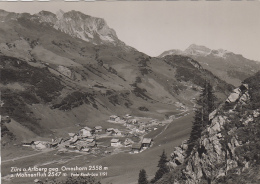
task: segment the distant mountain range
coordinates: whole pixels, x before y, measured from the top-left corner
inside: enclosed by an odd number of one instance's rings
[[[221,49],[217,50],[213,50],[203,46],[192,44],[187,49],[183,51],[179,50],[172,50],[166,51],[157,57],[163,58],[168,55],[181,55],[190,57],[199,62],[202,66],[204,68],[210,71],[215,75],[229,83],[236,86],[240,85],[241,81],[251,76],[260,70],[260,62],[255,61],[244,58],[241,54],[235,54],[226,50]]]

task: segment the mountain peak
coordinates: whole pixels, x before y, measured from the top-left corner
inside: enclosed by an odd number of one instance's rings
[[[108,26],[104,19],[100,18],[93,17],[74,10],[67,12],[63,12],[61,9],[56,15],[58,20],[54,23],[54,28],[66,33],[74,37],[76,37],[88,42],[91,42],[95,44],[111,44],[116,45],[119,40],[117,37],[116,32]]]
[[[70,35],[70,36],[79,38],[85,41],[90,42],[96,45],[101,44],[107,44],[118,45],[116,44],[124,45],[117,37],[116,32],[108,26],[106,22],[103,18],[99,18],[90,16],[78,11],[73,10],[66,12],[62,11],[64,10],[59,10],[56,14],[50,13],[52,12],[42,11],[35,15],[39,17],[40,18],[40,22],[46,22],[50,24],[56,29]]]
[[[56,15],[58,19],[61,19],[63,17],[64,11],[62,11],[61,9],[57,11]]]
[[[213,50],[201,45],[193,44],[191,44],[188,48],[183,51],[176,49],[166,51],[162,53],[159,57],[163,57],[167,55],[176,55],[193,56],[206,56],[211,55],[215,57],[219,57],[224,58],[228,55],[226,54],[230,54],[233,53],[223,49]]]
[[[190,48],[197,49],[201,49],[210,50],[210,49],[202,45],[192,44],[186,49],[192,49]]]
[[[193,44],[189,46],[184,52],[189,55],[189,54],[192,55],[205,55],[203,56],[210,54],[211,50],[212,49],[207,48],[207,47],[194,44]]]

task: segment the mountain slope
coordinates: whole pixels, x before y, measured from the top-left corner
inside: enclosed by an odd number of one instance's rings
[[[225,104],[223,104],[215,111],[210,114],[211,124],[203,132],[198,144],[193,149],[191,155],[185,159],[185,151],[188,147],[184,144],[176,148],[172,155],[170,164],[174,170],[158,182],[157,183],[219,183],[259,183],[260,181],[259,175],[260,161],[259,149],[260,121],[260,103],[254,99],[259,98],[260,82],[260,71],[257,74],[245,80],[243,84],[235,91],[240,91],[238,96],[234,91],[229,98],[235,99],[232,103],[227,100]]]
[[[77,129],[76,125],[87,126],[101,125],[105,127],[110,126],[106,121],[110,114],[123,115],[129,113],[163,119],[165,115],[162,110],[177,110],[179,102],[191,107],[194,105],[190,100],[195,97],[202,84],[191,79],[200,76],[201,80],[208,80],[212,82],[219,94],[220,99],[226,97],[232,87],[205,70],[195,61],[190,61],[188,57],[179,58],[183,65],[193,70],[188,79],[183,75],[178,64],[179,60],[169,61],[150,57],[134,49],[130,49],[117,39],[113,31],[105,26],[100,19],[96,19],[78,12],[69,12],[56,15],[49,12],[41,12],[35,15],[25,14],[18,14],[0,11],[0,33],[0,46],[1,72],[3,77],[0,86],[3,93],[1,115],[8,115],[14,120],[22,125],[34,134],[51,137],[67,133],[67,129]],[[110,32],[115,42],[111,43],[103,41],[98,42],[94,39],[89,41],[77,36],[72,28],[79,29],[82,25],[85,31],[94,25],[92,21],[88,22],[89,19],[94,20],[100,20],[96,22],[94,31],[88,33],[101,35]],[[140,107],[145,107],[150,111],[139,111]],[[21,136],[16,134],[19,141]],[[102,30],[107,28],[108,32]],[[56,23],[60,28],[55,27]]]
[[[181,55],[190,57],[197,61],[206,69],[210,71],[221,79],[224,80],[230,84],[237,86],[245,79],[251,76],[260,70],[260,62],[255,61],[244,58],[242,55],[232,53],[226,50],[221,49],[217,50],[212,50],[204,46],[200,46],[193,44],[183,51],[177,50],[171,50],[163,52],[159,57],[163,57],[169,55]]]

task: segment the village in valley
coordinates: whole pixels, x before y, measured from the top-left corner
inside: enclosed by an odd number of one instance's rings
[[[149,137],[145,136],[150,132],[155,130],[170,123],[170,120],[159,121],[155,119],[144,117],[134,117],[129,114],[124,115],[126,116],[121,117],[114,115],[110,116],[106,123],[111,124],[111,128],[107,128],[105,129],[101,126],[90,127],[86,126],[84,127],[79,127],[78,132],[69,132],[66,137],[61,137],[54,139],[49,139],[45,138],[38,140],[31,140],[23,141],[23,146],[27,146],[39,151],[53,150],[56,149],[59,153],[66,152],[76,152],[84,154],[102,155],[115,154],[121,152],[126,152],[132,154],[141,152],[148,148],[152,146],[153,142],[153,137]],[[112,128],[114,123],[119,125],[123,128]]]

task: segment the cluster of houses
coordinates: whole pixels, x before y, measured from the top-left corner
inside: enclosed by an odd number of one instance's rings
[[[131,118],[133,117],[129,114],[127,114],[124,117],[120,118],[119,116],[113,115],[110,116],[108,122],[113,123],[118,123],[123,125],[130,130],[129,132],[130,134],[139,135],[143,135],[148,132],[153,130],[157,129],[157,126],[161,126],[165,125],[161,122],[157,122],[159,121],[153,119],[147,122],[140,121],[140,119],[138,118]]]
[[[23,142],[23,146],[30,146],[37,150],[41,150],[54,148],[58,148],[59,150],[68,151],[68,150],[72,151],[89,152],[97,149],[103,147],[101,142],[96,143],[98,139],[104,138],[109,139],[111,136],[110,142],[106,142],[112,147],[129,147],[131,153],[138,153],[152,145],[152,138],[142,138],[140,142],[136,143],[138,140],[133,141],[129,138],[136,138],[143,137],[148,131],[155,130],[155,126],[161,125],[155,120],[150,120],[146,122],[142,122],[140,118],[132,118],[132,115],[127,114],[122,118],[115,115],[110,116],[108,121],[110,122],[119,123],[123,125],[127,128],[123,131],[116,128],[111,128],[103,129],[102,126],[96,126],[93,128],[86,127],[82,127],[77,133],[68,133],[68,137],[64,138],[50,139],[46,138],[35,141],[28,140]]]
[[[123,144],[126,146],[131,146],[131,153],[138,153],[152,146],[153,139],[151,138],[143,138],[141,142],[137,143],[133,142],[132,140],[127,138],[124,142]],[[122,144],[120,140],[116,138],[113,138],[111,141],[111,146],[116,147],[122,146]]]
[[[96,140],[96,138],[94,134],[102,131],[102,127],[101,126],[97,126],[92,129],[88,127],[84,127],[80,129],[78,133],[68,133],[69,137],[65,138],[52,139],[44,138],[40,138],[40,140],[36,141],[29,140],[23,141],[23,145],[26,146],[30,146],[35,149],[37,150],[41,150],[51,148],[65,148],[69,150],[75,150],[87,152],[96,147],[97,147]]]

